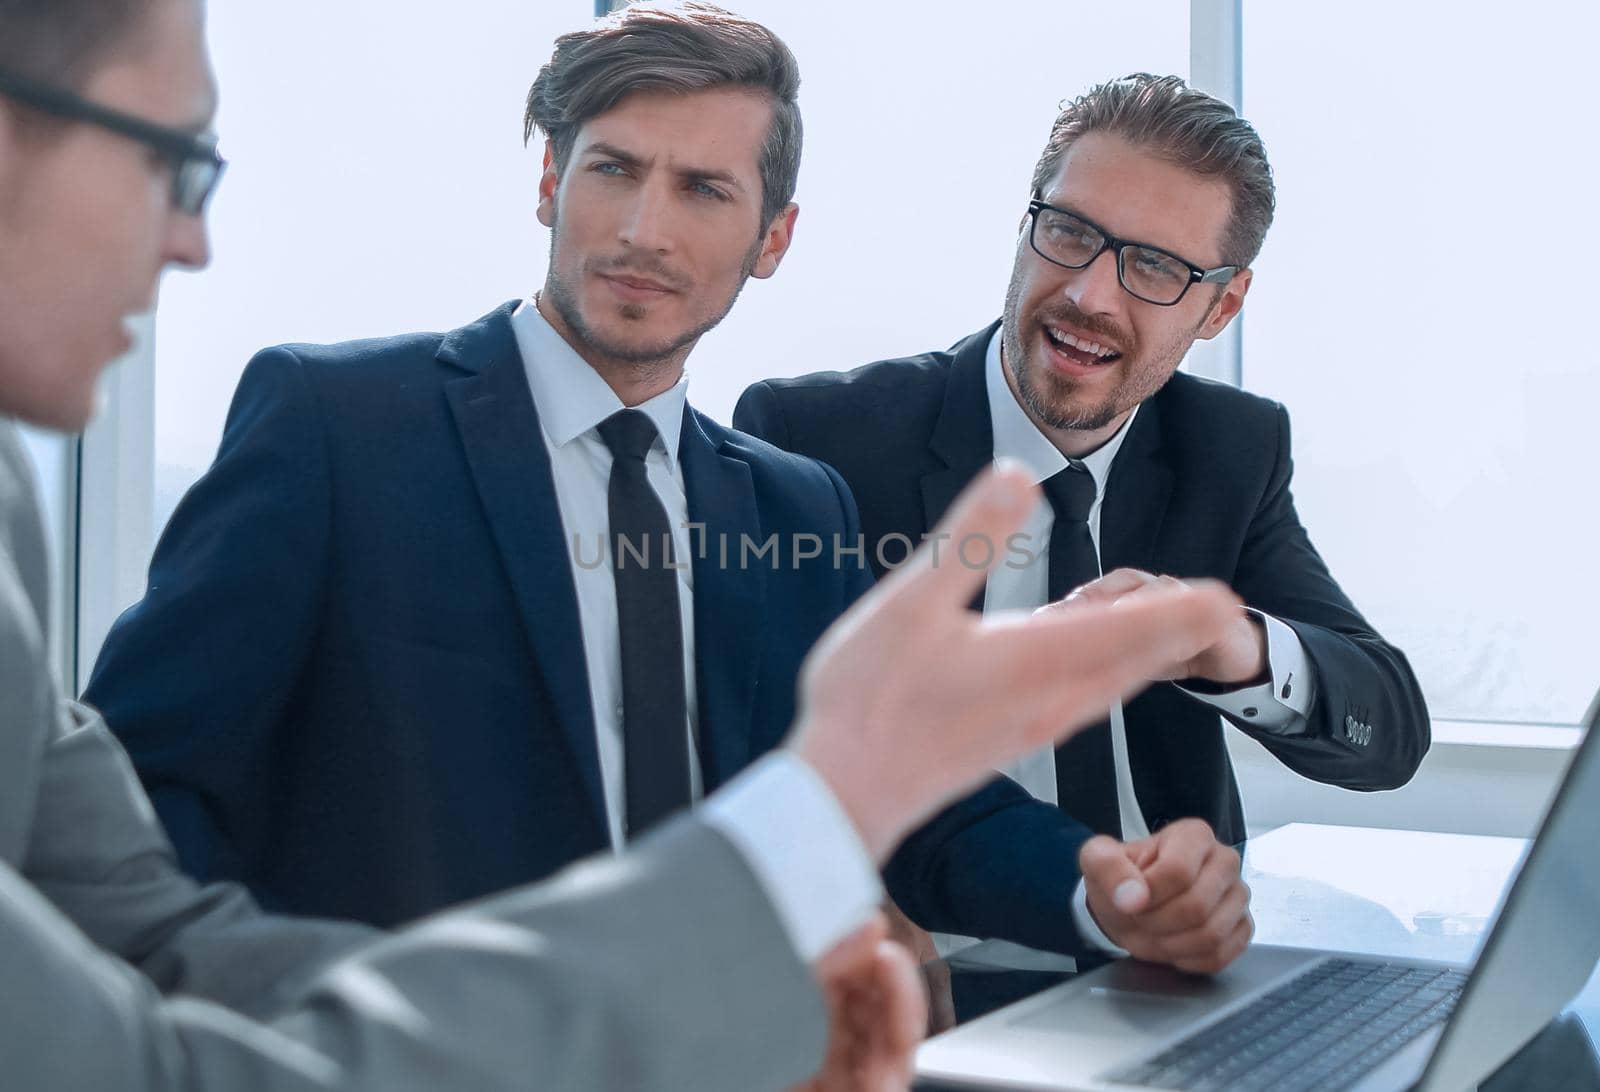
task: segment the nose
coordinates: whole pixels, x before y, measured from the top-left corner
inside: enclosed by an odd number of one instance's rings
[[[1107,248],[1087,266],[1071,275],[1063,286],[1066,295],[1084,314],[1102,314],[1119,312],[1123,305],[1123,290],[1119,281],[1114,250]]]
[[[209,264],[211,257],[209,231],[204,215],[190,215],[174,210],[169,215],[165,244],[163,252],[163,265],[173,265],[198,270]]]
[[[665,254],[671,249],[671,208],[670,195],[664,186],[648,181],[634,190],[631,203],[621,220],[618,231],[618,240],[627,246]]]

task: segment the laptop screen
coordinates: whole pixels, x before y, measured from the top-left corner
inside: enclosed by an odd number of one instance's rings
[[[1583,720],[1584,737],[1513,883],[1509,888],[1454,1015],[1445,1028],[1418,1088],[1452,1092],[1472,1086],[1496,1069],[1544,1027],[1585,985],[1600,960],[1600,801],[1600,748],[1594,728],[1600,713],[1599,694]]]

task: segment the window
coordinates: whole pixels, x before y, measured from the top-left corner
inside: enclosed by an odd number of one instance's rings
[[[290,1],[274,4],[214,4],[208,9],[209,35],[222,92],[218,128],[231,167],[211,211],[214,266],[199,276],[174,272],[165,281],[155,340],[155,528],[159,531],[185,488],[211,463],[236,382],[254,351],[288,341],[324,342],[460,326],[512,297],[531,293],[543,280],[547,236],[534,218],[540,158],[522,147],[522,112],[527,89],[557,35],[593,18],[587,0],[543,4],[480,0],[452,5]]]
[[[1593,213],[1589,63],[1600,17],[1590,6],[1535,2],[1495,14],[1360,1],[1311,8],[1254,1],[1244,6],[1244,113],[1258,125],[1277,173],[1280,205],[1244,315],[1243,385],[1287,403],[1294,418],[1298,508],[1334,572],[1369,618],[1412,657],[1436,717],[1571,725],[1580,718],[1600,679],[1593,619],[1600,614],[1600,586],[1590,577],[1600,519],[1581,470],[1595,457],[1593,415],[1600,398],[1591,316],[1600,281],[1600,235]]]
[[[533,217],[540,152],[520,143],[522,101],[556,34],[588,23],[588,3],[530,5],[484,0],[453,6],[295,3],[212,6],[210,32],[223,91],[219,130],[232,166],[212,212],[216,265],[202,277],[173,275],[165,286],[156,342],[156,528],[213,456],[233,387],[252,352],[284,341],[326,341],[457,326],[542,283],[548,239]],[[782,34],[800,58],[806,139],[796,246],[774,280],[751,283],[733,313],[691,358],[691,397],[700,408],[725,421],[744,386],[761,377],[837,368],[948,345],[998,316],[1034,163],[1059,102],[1101,79],[1139,69],[1184,72],[1188,61],[1188,3],[1168,0],[1134,10],[1076,3],[1029,9],[940,6],[937,12],[836,0],[808,5],[758,0],[732,5]]]
[[[1105,79],[1139,70],[1186,73],[1189,60],[1189,4],[1172,0],[1136,6],[1065,3],[997,8],[980,4],[907,6],[832,2],[802,5],[782,0],[733,0],[740,13],[764,22],[787,41],[800,61],[806,145],[797,200],[801,209],[794,247],[774,279],[751,283],[730,315],[690,359],[691,396],[702,409],[725,421],[743,388],[758,378],[855,367],[873,360],[944,348],[999,317],[1030,190],[1031,173],[1061,102]]]

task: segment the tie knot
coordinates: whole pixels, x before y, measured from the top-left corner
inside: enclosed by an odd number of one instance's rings
[[[612,415],[597,426],[597,430],[615,459],[625,458],[643,460],[658,435],[656,427],[648,415],[636,409],[625,409]]]
[[[1096,485],[1092,475],[1081,463],[1071,463],[1068,467],[1053,475],[1041,484],[1057,519],[1079,522],[1087,522],[1089,513],[1096,496]]]

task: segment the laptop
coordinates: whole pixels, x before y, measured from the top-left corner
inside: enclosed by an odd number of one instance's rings
[[[1600,701],[1599,694],[1583,718],[1584,736],[1527,855],[1498,907],[1491,931],[1470,971],[1453,964],[1363,957],[1340,953],[1255,945],[1222,973],[1207,979],[1136,961],[1122,961],[1097,969],[926,1041],[916,1055],[917,1076],[964,1088],[1128,1092],[1139,1089],[1235,1092],[1325,1090],[1458,1092],[1473,1088],[1515,1054],[1578,994],[1600,960],[1600,870],[1594,848],[1600,844]]]

